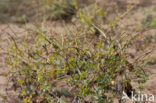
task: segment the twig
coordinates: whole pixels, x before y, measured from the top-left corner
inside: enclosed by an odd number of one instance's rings
[[[18,50],[18,47],[16,42],[13,36],[7,32],[7,33],[14,43],[17,50]]]

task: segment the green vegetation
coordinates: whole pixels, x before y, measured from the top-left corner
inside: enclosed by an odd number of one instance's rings
[[[45,16],[38,19],[42,21],[47,20],[70,20],[74,23],[79,25],[73,25],[75,28],[61,34],[56,32],[51,32],[47,27],[46,29],[46,24],[41,25],[37,25],[35,28],[29,29],[29,36],[22,39],[20,43],[16,42],[16,41],[12,36],[11,38],[12,42],[10,44],[11,46],[8,50],[8,57],[6,58],[6,62],[10,71],[10,78],[13,82],[14,89],[18,92],[17,96],[26,103],[67,103],[65,102],[73,103],[77,103],[78,101],[81,103],[89,103],[87,102],[96,103],[113,103],[115,99],[121,100],[122,93],[123,89],[126,93],[130,93],[133,89],[130,81],[135,77],[139,84],[138,89],[142,90],[142,84],[146,82],[148,74],[147,75],[140,64],[140,63],[144,62],[139,58],[132,63],[129,62],[128,57],[126,50],[128,46],[132,44],[132,40],[137,37],[138,37],[140,33],[143,33],[145,29],[149,29],[151,26],[155,28],[155,18],[153,21],[150,14],[148,17],[143,20],[139,30],[132,32],[131,35],[126,34],[126,29],[120,27],[118,23],[133,9],[134,6],[128,5],[126,10],[113,18],[109,18],[111,14],[101,8],[97,4],[85,5],[84,7],[83,3],[78,2],[74,1],[66,2],[63,0],[42,0],[38,1],[37,9],[31,11],[24,8],[27,12],[23,12],[23,9],[15,9],[13,5],[18,5],[22,3],[27,3],[23,5],[32,5],[28,7],[33,9],[36,1],[18,0],[13,0],[17,2],[12,3],[8,2],[7,6],[3,4],[0,4],[3,11],[7,11],[8,6],[12,8],[8,12],[9,15],[17,16],[9,12],[15,12],[20,15],[20,19],[17,20],[21,23],[25,23],[25,19],[26,20],[30,21],[29,14],[38,17]],[[63,83],[64,87],[61,86]]]
[[[0,12],[2,12],[2,14],[0,14],[0,20],[4,22],[12,22],[22,23],[22,24],[27,22],[30,21],[36,20],[36,18],[41,19],[43,19],[43,15],[44,15],[44,19],[52,20],[53,19],[58,20],[56,19],[70,20],[72,16],[73,15],[74,15],[76,11],[75,10],[73,3],[77,3],[76,0],[66,0],[69,2],[64,2],[64,0],[12,0],[0,0]]]

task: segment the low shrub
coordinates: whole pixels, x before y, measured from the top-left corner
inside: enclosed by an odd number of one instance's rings
[[[128,54],[125,52],[131,41],[145,29],[138,31],[136,35],[128,35],[124,33],[122,29],[118,26],[118,22],[124,17],[120,15],[113,20],[107,18],[103,20],[109,20],[104,22],[108,29],[107,29],[106,33],[103,24],[96,25],[98,18],[96,15],[99,14],[103,18],[107,17],[105,13],[99,9],[95,7],[95,12],[91,13],[86,16],[82,9],[77,12],[76,19],[80,26],[76,26],[76,29],[70,30],[69,29],[70,33],[61,34],[47,31],[49,30],[42,27],[38,27],[30,31],[30,38],[24,38],[21,43],[17,43],[13,38],[13,44],[12,42],[11,47],[8,51],[8,57],[6,58],[6,62],[10,71],[10,77],[13,82],[15,90],[19,92],[18,97],[26,103],[31,103],[35,102],[39,103],[68,102],[77,102],[84,103],[88,102],[109,103],[113,103],[114,99],[121,101],[122,92],[125,91],[129,95],[131,95],[131,91],[134,91],[130,81],[134,78],[138,81],[139,89],[142,90],[141,84],[146,82],[148,76],[142,68],[138,59],[132,63],[128,61]],[[127,9],[126,14],[129,10],[131,9]],[[87,16],[91,14],[92,16]],[[60,86],[63,84],[65,86]]]

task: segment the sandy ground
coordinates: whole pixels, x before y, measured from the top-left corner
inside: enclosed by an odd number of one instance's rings
[[[26,34],[25,30],[20,28],[17,24],[8,24],[10,25],[4,24],[0,24],[0,103],[4,103],[2,101],[2,99],[6,99],[4,98],[9,97],[10,103],[18,103],[18,101],[15,101],[13,97],[11,97],[14,93],[11,89],[7,91],[9,92],[7,94],[6,89],[6,88],[10,88],[11,83],[7,81],[9,81],[7,75],[8,77],[8,72],[7,67],[4,62],[5,60],[6,52],[6,48],[9,45],[7,41],[9,40],[8,37],[7,33],[11,34],[12,36],[16,36],[13,34],[16,34],[18,38],[19,38]],[[145,69],[150,72],[153,73],[149,78],[149,80],[144,84],[145,90],[145,92],[149,94],[153,94],[155,97],[155,101],[152,103],[156,103],[156,62],[153,63],[147,66],[146,67]],[[133,25],[133,23],[136,23],[141,20],[145,17],[143,12],[140,12],[141,10],[134,13],[128,17],[129,20],[121,22],[121,27],[125,27],[127,25]],[[156,30],[150,30],[146,35],[148,34],[156,36]],[[156,59],[156,50],[154,50],[154,51],[151,55],[151,57],[155,57]],[[136,50],[132,50],[131,54],[137,55],[137,54]],[[56,26],[56,30],[60,31],[60,26],[58,26],[58,29]],[[156,47],[156,42],[155,42],[151,45],[155,45]],[[135,88],[135,81],[133,84]],[[150,8],[147,8],[147,13],[149,9]],[[156,13],[152,14],[155,15],[156,15]],[[124,19],[126,20],[126,18]],[[151,49],[150,47],[149,49]],[[132,22],[133,21],[135,22]]]
[[[11,82],[9,82],[9,80],[8,76],[9,72],[7,68],[8,68],[5,64],[5,58],[7,54],[6,51],[7,51],[7,47],[9,47],[8,41],[10,41],[9,37],[8,39],[8,34],[15,36],[14,33],[18,35],[18,37],[22,36],[18,34],[20,34],[24,32],[26,32],[22,29],[21,29],[14,24],[0,24],[0,103],[4,103],[1,100],[3,99],[4,100],[9,97],[10,103],[12,100],[12,103],[16,103],[16,99],[15,101],[13,97],[14,93],[13,90],[11,88]]]

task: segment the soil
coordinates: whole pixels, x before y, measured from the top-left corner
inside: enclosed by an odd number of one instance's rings
[[[11,86],[11,82],[9,82],[8,75],[8,68],[5,64],[5,56],[7,55],[6,53],[7,47],[11,44],[8,44],[9,39],[8,39],[10,34],[18,39],[19,39],[22,37],[27,35],[27,33],[23,28],[22,30],[21,25],[15,24],[1,24],[0,22],[0,103],[4,103],[1,101],[4,100],[7,98],[7,99],[9,102],[10,103],[22,103],[15,99],[15,93],[12,89]],[[139,24],[140,24],[140,20],[141,22],[143,18],[145,18],[146,13],[148,13],[155,8],[156,10],[156,7],[153,5],[148,4],[151,6],[146,6],[135,11],[123,20],[121,21],[120,26],[123,27],[127,27],[128,32],[129,32],[134,29],[130,26],[128,25]],[[152,75],[149,76],[148,80],[144,85],[145,88],[144,93],[151,94],[153,94],[155,97],[155,101],[152,103],[156,103],[156,61],[152,61],[152,62],[148,64],[145,68],[145,70],[151,73]],[[153,50],[150,57],[147,58],[156,58],[156,48],[154,48],[152,47],[154,46],[156,47],[156,40],[153,40],[152,42],[147,49],[142,52],[137,50],[137,44],[136,42],[135,46],[128,49],[128,52],[136,57],[141,54],[150,51],[148,50]],[[147,35],[151,35],[156,36],[156,29],[153,29],[142,35],[146,36]],[[56,25],[55,27],[55,31],[59,31],[59,33],[62,29],[62,26],[58,25],[57,26],[55,21],[54,25]],[[132,83],[133,87],[135,88],[137,87],[135,79]],[[156,17],[156,11],[151,13],[153,14],[152,15]],[[144,0],[143,1],[147,1],[145,0]],[[64,27],[63,30],[64,32]],[[138,0],[140,1],[142,0]],[[143,2],[145,3],[147,2]],[[153,2],[154,0],[153,1],[151,0]]]

